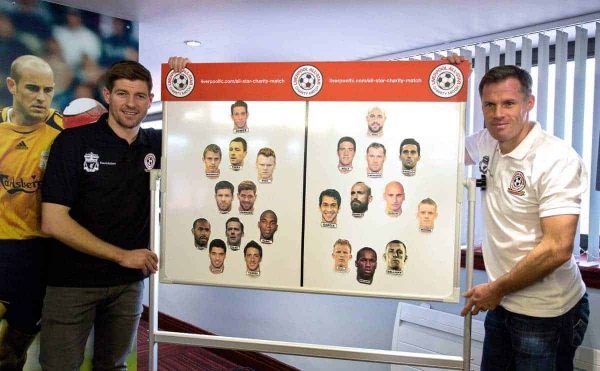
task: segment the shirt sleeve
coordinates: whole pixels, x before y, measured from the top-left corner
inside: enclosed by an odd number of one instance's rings
[[[79,183],[77,180],[79,171],[83,164],[82,156],[78,155],[78,146],[73,144],[73,137],[70,130],[65,130],[58,135],[51,148],[46,171],[42,185],[42,202],[61,204],[68,207],[72,206]]]
[[[465,138],[465,152],[474,163],[476,166],[480,160],[480,154],[479,145],[483,135],[484,135],[484,130],[482,130]]]
[[[558,158],[552,166],[544,166],[545,171],[540,171],[538,185],[538,192],[540,203],[540,217],[571,214],[579,214],[582,196],[587,188],[587,174],[583,162],[574,150],[570,149],[569,153]]]

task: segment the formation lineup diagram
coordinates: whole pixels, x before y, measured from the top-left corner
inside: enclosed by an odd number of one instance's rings
[[[463,177],[463,139],[468,67],[432,61],[428,62],[351,62],[191,64],[180,74],[163,65],[164,128],[162,178],[166,185],[162,196],[161,281],[166,282],[366,296],[458,301],[459,224]]]

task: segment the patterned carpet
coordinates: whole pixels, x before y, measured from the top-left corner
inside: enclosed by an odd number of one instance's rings
[[[215,371],[230,371],[255,370],[251,368],[241,366],[217,355],[210,351],[199,347],[170,344],[159,344],[158,349],[158,370],[163,371],[186,371],[190,370]],[[137,347],[138,357],[138,371],[148,371],[148,322],[143,320],[139,324],[138,333]]]

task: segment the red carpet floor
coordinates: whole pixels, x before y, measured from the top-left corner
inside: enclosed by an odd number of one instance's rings
[[[186,371],[190,370],[213,371],[233,371],[254,370],[251,368],[245,367],[238,365],[207,350],[199,347],[170,344],[159,344],[158,349],[158,370],[163,371]],[[148,321],[141,320],[138,330],[137,348],[138,350],[138,371],[148,371]]]

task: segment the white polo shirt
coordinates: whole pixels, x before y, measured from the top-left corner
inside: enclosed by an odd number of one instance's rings
[[[483,254],[488,277],[492,281],[507,273],[534,248],[538,245],[542,237],[540,218],[558,215],[579,214],[581,198],[587,184],[587,176],[583,162],[576,152],[565,142],[543,131],[536,122],[525,139],[509,154],[501,154],[498,143],[485,129],[467,138],[466,149],[470,157],[487,177],[487,189],[482,193],[484,221],[487,231],[483,243]],[[539,281],[502,299],[501,305],[511,312],[538,317],[555,317],[565,313],[575,305],[584,294],[585,288],[576,261],[572,258]]]

